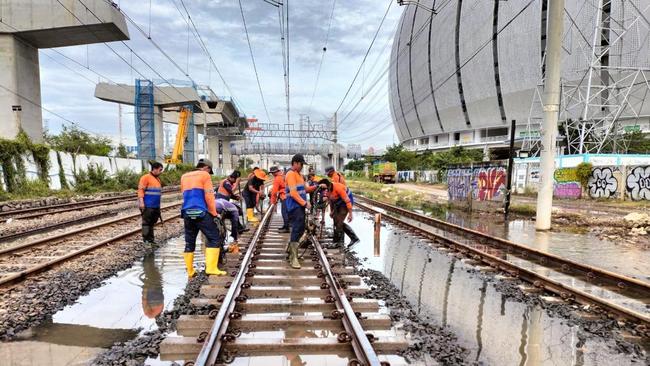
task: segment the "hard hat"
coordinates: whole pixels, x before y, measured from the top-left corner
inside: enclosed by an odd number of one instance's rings
[[[253,171],[255,176],[256,177],[261,180],[265,180],[267,179],[267,175],[266,174],[262,169],[257,169]]]

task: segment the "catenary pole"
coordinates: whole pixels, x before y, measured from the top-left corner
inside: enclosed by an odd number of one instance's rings
[[[537,200],[536,221],[536,229],[543,231],[551,229],[551,221],[553,194],[553,177],[555,166],[555,154],[560,95],[561,58],[563,26],[564,0],[549,0],[549,19],[547,27],[548,40],[546,54],[546,78],[544,84],[544,120],[541,132],[540,177],[540,183]]]

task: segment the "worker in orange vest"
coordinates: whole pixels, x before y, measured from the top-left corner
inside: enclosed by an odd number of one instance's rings
[[[334,167],[333,166],[329,166],[325,168],[326,175],[330,178],[328,179],[332,182],[340,183],[346,186],[347,186],[345,179],[345,178],[340,172],[336,171]]]
[[[154,226],[161,216],[160,205],[161,205],[162,185],[159,177],[163,171],[163,165],[158,162],[152,162],[150,172],[142,176],[139,181],[137,194],[138,196],[138,204],[141,212],[142,220],[142,237],[144,242],[150,244],[154,244]]]
[[[311,210],[311,205],[307,199],[307,194],[316,190],[317,186],[307,186],[301,173],[305,160],[303,154],[297,154],[292,157],[291,164],[291,170],[288,171],[285,178],[286,186],[285,191],[287,195],[286,202],[291,229],[290,240],[288,247],[289,255],[289,263],[292,268],[300,270],[301,266],[298,257],[298,251],[299,241],[305,230],[305,218],[306,210]]]
[[[344,243],[344,233],[348,235],[351,239],[349,246],[352,246],[359,242],[359,238],[349,225],[345,223],[346,216],[348,224],[353,218],[352,204],[353,206],[353,196],[347,187],[340,183],[332,182],[327,179],[322,179],[319,184],[327,186],[330,210],[330,216],[334,222],[334,233],[333,242],[336,247],[342,247]]]
[[[286,189],[285,178],[283,172],[278,167],[272,166],[268,171],[273,175],[274,179],[272,189],[270,195],[270,200],[271,204],[276,204],[280,199],[281,208],[281,212],[283,220],[283,226],[278,229],[278,232],[283,233],[290,233],[288,214],[286,206]]]
[[[193,262],[197,236],[199,232],[203,233],[207,239],[205,256],[206,266],[205,273],[210,275],[226,276],[226,272],[218,269],[218,263],[225,238],[222,237],[215,221],[220,219],[216,209],[215,193],[211,179],[213,173],[211,160],[206,159],[200,159],[195,170],[184,174],[181,178],[181,191],[183,195],[183,202],[181,210],[181,215],[184,220],[185,236],[185,242],[184,259],[189,277],[193,277],[195,273]]]

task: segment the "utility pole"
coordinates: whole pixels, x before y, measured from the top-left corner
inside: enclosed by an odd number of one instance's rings
[[[511,123],[510,135],[509,156],[507,171],[507,178],[506,193],[504,205],[504,211],[505,217],[507,220],[511,201],[512,181],[512,176],[514,160],[514,144],[515,140],[516,120],[512,120]]]
[[[204,158],[208,159],[208,144],[207,123],[207,115],[205,109],[203,112],[203,120],[204,118],[203,125],[203,152]]]
[[[546,78],[544,84],[544,120],[541,131],[540,174],[540,184],[538,192],[536,216],[536,229],[541,231],[550,230],[553,198],[553,177],[555,166],[555,154],[560,96],[561,58],[564,11],[564,0],[549,0],[549,14],[547,26],[548,41],[546,55]]]
[[[118,125],[119,141],[120,146],[123,142],[122,123],[122,104],[119,104],[118,102]]]

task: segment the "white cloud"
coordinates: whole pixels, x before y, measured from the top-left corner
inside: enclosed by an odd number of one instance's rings
[[[319,84],[312,110],[312,120],[320,120],[333,114],[346,91],[376,30],[390,0],[364,0],[346,1],[338,0]],[[233,93],[247,114],[266,120],[252,67],[237,0],[184,0],[203,38]],[[94,81],[98,80],[98,75],[48,50],[42,52],[67,65],[72,71],[47,57],[41,57],[42,98],[44,106],[78,123],[85,128],[109,136],[117,136],[117,106],[94,98],[94,84],[77,74],[82,74]],[[290,1],[291,72],[292,122],[297,123],[300,113],[308,112],[331,10],[331,0]],[[286,123],[285,96],[277,9],[260,0],[242,0],[262,86],[271,118],[275,123]],[[129,23],[131,40],[126,43],[164,78],[186,80],[184,72],[188,65],[188,26],[174,4],[180,5],[180,0],[161,0],[153,2],[151,14],[151,37],[183,70],[179,70]],[[341,137],[361,135],[354,143],[377,147],[393,142],[393,125],[378,134],[374,131],[390,116],[385,80],[376,87],[384,89],[376,95],[373,90],[343,124]],[[103,44],[63,48],[59,51],[116,82],[130,83],[141,76]],[[394,27],[403,9],[394,4],[371,54],[365,72],[377,61],[378,66],[370,75],[363,76],[365,93],[370,81],[386,68]],[[189,74],[199,84],[210,84],[218,95],[229,96],[195,38],[190,35]],[[140,1],[121,0],[119,5],[145,32],[149,32],[149,8]],[[123,45],[118,42],[110,44],[119,54],[147,78],[160,78]],[[131,141],[135,133],[131,114],[124,116],[124,135]],[[56,131],[61,123],[59,118],[44,113],[51,130]],[[360,97],[361,82],[349,95]],[[339,112],[339,118],[349,111],[344,108]],[[381,52],[388,41],[388,51]],[[351,107],[357,100],[350,100]]]

